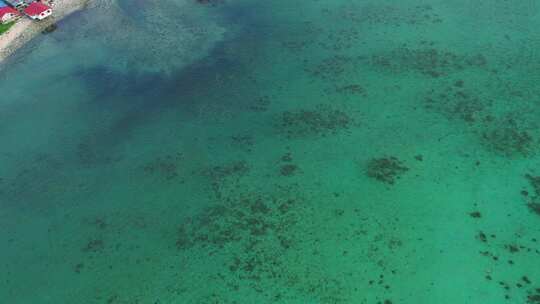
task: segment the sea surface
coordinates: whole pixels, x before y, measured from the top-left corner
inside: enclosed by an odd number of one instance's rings
[[[501,303],[540,304],[540,21],[540,1],[308,0],[304,1],[204,0],[96,0],[86,9],[58,22],[55,31],[37,37],[5,62],[0,74],[0,303],[13,304],[241,304],[288,303],[292,304]]]

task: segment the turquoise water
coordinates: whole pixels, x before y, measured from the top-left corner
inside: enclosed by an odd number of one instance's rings
[[[6,303],[311,303],[540,303],[540,53],[540,5],[534,1],[341,1],[169,1],[101,1],[59,22],[57,31],[37,37],[5,63],[0,73],[0,299]]]

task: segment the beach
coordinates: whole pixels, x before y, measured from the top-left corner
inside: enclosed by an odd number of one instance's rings
[[[25,16],[21,17],[8,31],[0,36],[0,63],[12,54],[23,45],[52,24],[56,23],[63,18],[76,11],[83,8],[88,4],[89,0],[56,0],[52,6],[53,10],[53,16],[42,21],[35,21]]]

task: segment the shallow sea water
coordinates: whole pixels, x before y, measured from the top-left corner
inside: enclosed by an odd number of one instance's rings
[[[540,5],[534,1],[340,1],[206,1],[171,0],[154,3],[121,0],[101,2],[60,22],[56,31],[36,38],[8,61],[0,72],[0,299],[6,303],[213,303],[540,303],[540,54]]]

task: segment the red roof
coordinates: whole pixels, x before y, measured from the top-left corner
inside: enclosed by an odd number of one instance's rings
[[[24,11],[26,15],[33,16],[38,15],[47,10],[51,9],[50,7],[40,2],[32,2]]]
[[[18,15],[18,11],[10,7],[6,6],[4,7],[0,7],[0,19],[6,14],[12,13],[13,14]]]

